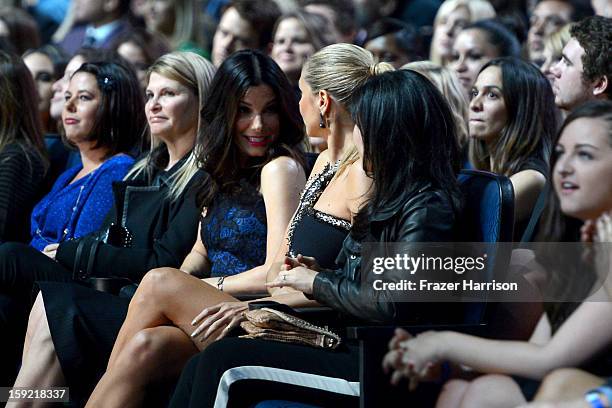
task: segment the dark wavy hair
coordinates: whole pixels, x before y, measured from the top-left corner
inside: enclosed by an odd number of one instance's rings
[[[204,207],[211,205],[219,192],[226,192],[234,188],[241,179],[246,178],[254,185],[258,186],[261,169],[266,163],[279,156],[290,156],[303,165],[304,127],[293,88],[279,66],[268,56],[257,50],[242,50],[231,55],[221,64],[210,86],[206,102],[201,112],[201,122],[196,151],[199,164],[207,173],[207,178],[198,194],[198,201]],[[249,88],[267,84],[272,89],[277,100],[280,125],[278,138],[270,145],[264,158],[250,158],[245,168],[239,168],[241,153],[234,140],[234,129],[240,102]]]
[[[370,78],[353,94],[350,109],[352,118],[361,131],[364,147],[363,160],[364,168],[374,180],[368,203],[362,207],[355,218],[351,234],[360,240],[368,234],[370,216],[404,194],[406,190],[420,182],[429,182],[447,192],[452,201],[459,207],[461,194],[456,179],[460,166],[460,150],[455,131],[456,127],[451,110],[442,94],[427,78],[413,71],[399,70],[384,73]]]
[[[146,124],[144,109],[144,98],[134,71],[130,68],[116,62],[86,62],[73,75],[80,73],[89,73],[95,77],[101,93],[101,101],[99,105],[93,127],[87,140],[96,141],[95,148],[105,147],[109,149],[108,157],[121,152],[128,153],[138,146],[145,132]]]
[[[484,141],[470,138],[469,154],[471,162],[476,168],[491,171],[503,175],[510,176],[518,172],[525,161],[534,156],[548,162],[552,149],[552,143],[557,126],[553,92],[549,82],[543,74],[533,65],[517,58],[506,57],[492,60],[483,66],[480,72],[492,66],[501,67],[503,95],[508,121],[492,147],[487,147]]]
[[[591,82],[605,75],[608,80],[608,86],[605,91],[609,99],[612,95],[612,19],[600,16],[591,16],[583,20],[572,26],[570,33],[572,37],[576,38],[582,48],[586,51],[582,57],[583,69],[583,77],[586,81]]]
[[[232,7],[237,11],[241,18],[248,21],[258,35],[258,49],[265,50],[269,43],[272,42],[272,34],[275,23],[281,15],[281,11],[277,4],[274,0],[231,0],[224,9],[224,11]]]

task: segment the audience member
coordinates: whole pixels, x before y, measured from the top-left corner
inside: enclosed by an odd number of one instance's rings
[[[51,192],[38,203],[32,213],[32,237],[31,246],[47,254],[54,253],[59,243],[86,235],[100,228],[104,219],[112,204],[112,183],[122,179],[135,161],[128,154],[138,143],[143,130],[142,101],[139,90],[133,82],[135,74],[128,68],[112,63],[84,63],[72,76],[65,92],[65,102],[62,118],[65,140],[79,151],[82,163],[63,172],[53,185]]]
[[[502,25],[492,20],[483,20],[467,26],[458,35],[452,47],[452,53],[447,66],[456,73],[463,87],[466,97],[470,96],[471,89],[477,76],[483,65],[495,58],[502,57],[518,57],[520,54],[520,45],[514,35]]]
[[[549,310],[543,314],[530,340],[525,342],[491,340],[449,331],[426,332],[414,337],[402,330],[397,330],[384,361],[384,367],[393,371],[392,380],[396,382],[403,377],[419,377],[427,372],[426,365],[445,361],[456,364],[459,372],[465,369],[468,376],[473,377],[474,373],[490,373],[471,380],[455,379],[446,384],[436,406],[441,407],[515,407],[531,397],[532,380],[539,380],[555,368],[579,366],[606,349],[612,336],[612,326],[606,324],[612,311],[612,304],[595,294],[577,307],[568,317],[556,315]],[[560,130],[553,159],[551,175],[554,181],[548,203],[551,210],[541,238],[554,242],[580,240],[582,223],[591,223],[612,209],[611,193],[612,189],[612,156],[611,125],[612,105],[607,101],[586,104],[570,114]],[[584,277],[585,269],[593,266],[582,261],[579,273]],[[567,395],[561,392],[556,400],[561,402]],[[554,256],[563,261],[562,255],[557,252]],[[569,184],[580,188],[567,188]]]
[[[297,207],[299,192],[304,186],[305,177],[298,158],[304,135],[300,124],[297,102],[293,99],[291,86],[272,59],[259,52],[246,50],[234,54],[224,61],[212,83],[208,101],[202,113],[202,120],[205,124],[200,135],[200,159],[211,178],[200,189],[200,204],[207,213],[200,225],[201,234],[180,268],[160,273],[152,272],[144,277],[129,312],[139,317],[133,320],[131,315],[120,331],[106,371],[89,400],[88,405],[123,405],[128,402],[137,403],[139,391],[153,382],[175,376],[187,357],[198,351],[185,333],[183,325],[200,304],[197,299],[213,304],[225,299],[222,292],[190,275],[212,276],[224,288],[223,277],[239,274],[260,265],[271,265],[292,215]],[[148,319],[159,313],[157,308],[146,311],[135,306],[143,302],[142,293],[146,299],[161,286],[151,289],[160,279],[167,280],[169,285],[180,289],[171,293],[183,293],[177,300],[166,299],[180,307],[169,306],[164,313],[173,327],[160,327],[156,318]],[[157,373],[139,364],[133,365],[129,356],[141,349],[140,342],[143,334],[153,341],[165,343],[164,373]],[[236,231],[230,236],[216,225],[222,222]],[[133,328],[152,324],[145,332]],[[233,170],[236,163],[244,163],[239,172]],[[183,317],[170,318],[170,309]],[[218,106],[226,107],[224,116],[218,113]],[[133,379],[129,384],[122,380],[126,374]],[[241,227],[248,222],[252,227]],[[158,359],[149,359],[148,365]]]
[[[243,49],[257,49],[267,52],[272,41],[272,33],[274,25],[281,14],[279,8],[273,0],[232,0],[224,11],[213,38],[213,44],[211,54],[213,64],[218,67],[231,53]]]
[[[430,52],[430,60],[444,66],[451,60],[453,49],[453,45],[457,36],[466,26],[479,20],[488,19],[495,17],[495,11],[489,2],[482,0],[446,0],[440,7],[436,15],[434,22],[434,28],[432,42]]]
[[[530,18],[530,25],[528,33],[527,46],[527,54],[530,60],[539,66],[544,62],[545,56],[543,55],[545,38],[551,34],[559,30],[567,24],[579,20],[587,15],[587,12],[578,0],[539,0],[532,12]]]
[[[591,0],[591,5],[596,15],[598,15],[609,18],[612,18],[612,1],[610,0]]]
[[[58,79],[63,71],[67,61],[60,49],[51,45],[47,45],[43,47],[26,51],[23,56],[23,60],[35,81],[38,95],[38,110],[42,125],[44,134],[57,132],[57,118],[50,117],[50,106],[53,95],[52,85]]]
[[[452,113],[455,125],[455,130],[461,150],[467,155],[468,135],[468,111],[469,113],[468,101],[465,96],[462,89],[461,84],[455,74],[448,68],[439,65],[429,61],[417,61],[405,65],[400,68],[411,70],[419,73],[423,75],[432,82],[445,98],[448,103]]]
[[[425,54],[423,40],[414,27],[399,20],[388,18],[384,18],[375,22],[368,30],[368,37],[365,42],[364,47],[374,55],[376,62],[388,62],[397,69],[410,62],[422,60]]]
[[[172,50],[187,51],[195,52],[205,57],[209,57],[208,53],[204,51],[203,47],[204,41],[203,37],[204,32],[200,26],[201,11],[198,7],[199,3],[195,0],[157,0],[155,1],[148,1],[143,8],[144,13],[143,16],[146,27],[150,30],[162,35],[170,46]],[[157,57],[152,59],[149,63],[150,64],[157,59]],[[158,46],[153,44],[150,46]]]
[[[534,206],[545,185],[549,173],[548,162],[552,148],[553,136],[557,126],[554,105],[554,97],[549,83],[540,71],[532,65],[517,58],[507,57],[493,60],[483,66],[472,88],[469,117],[470,150],[469,154],[470,160],[475,168],[494,172],[509,177],[514,189],[514,238],[520,240],[531,217],[536,216],[533,212]]]
[[[116,38],[125,32],[131,30],[132,27],[128,20],[127,15],[129,11],[130,0],[120,0],[109,2],[105,0],[75,0],[72,6],[74,11],[74,24],[64,37],[58,44],[70,55],[73,55],[75,51],[82,47],[87,47],[109,49]]]
[[[305,10],[311,13],[318,14],[324,17],[329,21],[331,34],[332,33],[333,37],[338,38],[340,43],[346,43],[353,44],[357,30],[355,19],[355,7],[352,0],[300,0],[299,3]]]
[[[551,86],[554,85],[554,76],[551,71],[551,68],[561,60],[563,49],[569,41],[571,37],[570,32],[571,24],[567,24],[566,26],[545,38],[543,51],[544,61],[541,66],[540,69],[549,80]]]
[[[0,122],[0,242],[10,241],[29,242],[30,213],[35,203],[40,197],[40,192],[47,165],[41,126],[36,107],[36,88],[27,68],[19,58],[0,51]]]
[[[320,15],[302,11],[298,11],[281,16],[277,22],[273,34],[273,45],[270,55],[279,66],[288,78],[294,87],[297,87],[303,65],[309,57],[320,49],[332,43],[337,42],[328,30],[328,23],[326,19]]]
[[[67,63],[63,71],[63,76],[59,77],[52,85],[52,97],[50,103],[50,108],[49,112],[51,120],[58,122],[61,120],[61,115],[64,108],[65,100],[65,94],[71,77],[82,64],[88,62],[104,60],[102,52],[92,48],[81,48],[75,52],[71,59]],[[61,123],[57,125],[60,127]]]
[[[5,37],[14,48],[15,53],[22,55],[26,50],[36,48],[41,46],[40,38],[37,26],[35,21],[28,13],[21,9],[16,7],[6,7],[0,7],[0,37]]]
[[[576,23],[570,30],[571,38],[564,48],[562,58],[559,62],[550,69],[554,77],[553,90],[555,94],[555,104],[562,110],[569,111],[591,99],[609,99],[612,92],[612,63],[612,19],[599,16],[593,16]]]
[[[136,72],[139,81],[144,92],[147,84],[146,74],[149,67],[160,57],[165,54],[170,52],[169,46],[164,39],[157,34],[149,31],[143,28],[135,28],[130,31],[120,36],[112,47],[118,55],[130,63]]]

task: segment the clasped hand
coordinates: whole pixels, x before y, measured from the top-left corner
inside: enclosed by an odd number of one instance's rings
[[[314,258],[299,255],[295,258],[286,257],[281,269],[281,271],[273,281],[266,283],[266,286],[270,288],[273,287],[289,287],[307,294],[312,294],[314,281],[316,276],[321,269]]]
[[[391,375],[391,384],[396,385],[403,379],[409,380],[409,389],[414,391],[420,381],[434,381],[438,379],[440,371],[439,367],[441,345],[440,340],[441,333],[431,331],[422,333],[415,337],[409,333],[402,329],[396,329],[395,334],[389,344],[389,351],[383,359],[383,368],[384,372]]]

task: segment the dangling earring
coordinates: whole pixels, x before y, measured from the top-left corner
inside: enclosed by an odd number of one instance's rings
[[[326,128],[326,126],[324,118],[322,113],[320,113],[320,120],[319,127],[322,128]]]

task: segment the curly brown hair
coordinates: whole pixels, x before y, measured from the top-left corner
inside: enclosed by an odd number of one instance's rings
[[[572,27],[570,31],[571,35],[577,40],[585,52],[582,58],[583,68],[583,80],[590,82],[594,82],[598,77],[606,76],[608,81],[612,81],[612,19],[600,16],[592,16],[584,19]],[[609,85],[605,91],[608,97],[612,96],[612,86]]]

